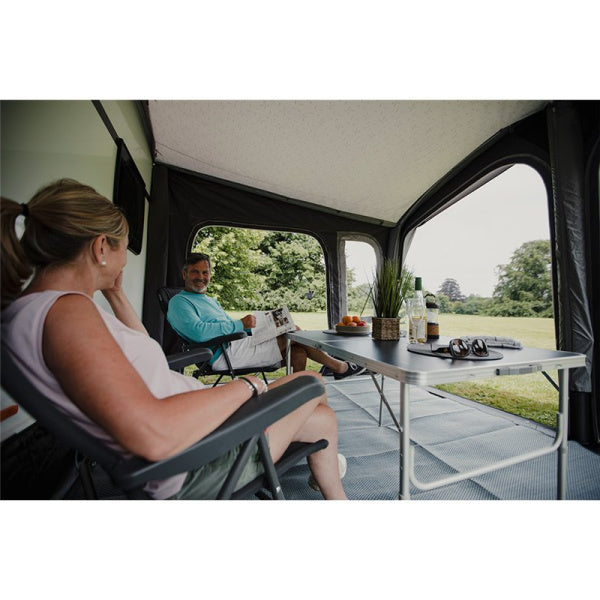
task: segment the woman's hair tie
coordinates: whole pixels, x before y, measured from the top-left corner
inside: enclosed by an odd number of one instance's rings
[[[22,214],[24,217],[28,217],[29,215],[29,209],[27,204],[25,203],[21,203],[22,210]]]

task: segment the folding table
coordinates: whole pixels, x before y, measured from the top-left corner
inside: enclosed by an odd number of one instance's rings
[[[404,338],[399,341],[378,341],[367,335],[342,336],[332,331],[297,331],[287,334],[287,366],[290,371],[290,346],[292,341],[321,350],[339,359],[353,362],[373,372],[400,381],[399,441],[400,445],[399,476],[399,499],[410,499],[410,482],[419,489],[426,490],[432,489],[470,478],[557,451],[558,455],[557,499],[564,499],[566,495],[567,472],[568,392],[568,369],[585,366],[586,355],[575,353],[534,348],[512,349],[503,348],[498,349],[503,355],[502,359],[485,361],[447,359],[412,353],[407,350],[408,341]],[[507,375],[519,375],[549,370],[558,370],[559,380],[559,398],[556,435],[552,444],[526,453],[430,482],[421,482],[414,473],[413,453],[410,447],[410,399],[412,386],[427,386]],[[384,400],[383,390],[378,388],[380,394]],[[443,344],[446,339],[442,338],[437,342]]]

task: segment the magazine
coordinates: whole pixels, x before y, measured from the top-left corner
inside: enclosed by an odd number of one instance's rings
[[[296,330],[296,326],[286,305],[274,310],[266,311],[259,311],[253,313],[256,319],[256,327],[252,328],[251,343],[254,346],[288,332]]]

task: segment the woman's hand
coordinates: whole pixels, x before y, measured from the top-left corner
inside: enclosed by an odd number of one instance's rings
[[[118,293],[122,291],[123,271],[121,271],[113,283],[112,287],[102,290],[102,292],[106,297],[106,294],[114,293]]]
[[[121,271],[110,288],[103,289],[102,293],[110,305],[116,317],[123,323],[129,327],[143,333],[148,334],[128,299],[122,286],[123,280],[123,271]]]

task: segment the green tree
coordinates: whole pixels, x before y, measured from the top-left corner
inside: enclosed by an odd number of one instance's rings
[[[523,243],[513,254],[509,263],[505,265],[498,265],[497,270],[499,278],[493,294],[494,301],[491,313],[502,316],[529,316],[552,317],[553,313],[552,304],[552,287],[550,242],[546,240],[536,240]]]
[[[257,272],[262,265],[263,256],[258,247],[265,234],[261,231],[249,229],[226,227],[208,227],[200,230],[197,235],[192,246],[192,252],[205,252],[211,257],[212,273],[210,292],[222,305],[225,310],[240,310],[251,309],[260,303],[261,293],[264,286],[264,276]]]
[[[347,301],[348,313],[355,315],[373,315],[373,304],[370,295],[370,286],[368,283],[358,284],[355,283],[355,276],[354,269],[347,269],[347,274],[346,278],[347,284]]]
[[[226,310],[258,310],[274,308],[285,304],[293,311],[313,311],[324,310],[326,306],[325,266],[322,249],[316,240],[309,235],[284,232],[274,232],[228,227],[207,227],[199,231],[191,250],[209,254],[213,265],[213,276],[211,284],[211,292],[222,304]]]
[[[258,247],[262,257],[257,272],[262,278],[261,301],[261,308],[272,308],[285,303],[292,311],[320,311],[326,308],[325,262],[321,246],[312,236],[290,232],[266,232]]]
[[[466,298],[464,302],[457,302],[454,306],[456,314],[477,315],[489,314],[492,303],[492,299],[471,294]]]
[[[458,282],[454,279],[448,278],[443,281],[437,293],[439,295],[441,294],[447,297],[450,301],[455,302],[463,302],[465,299],[465,297],[461,291]]]
[[[437,302],[440,308],[440,313],[451,313],[453,312],[452,308],[452,304],[447,296],[443,294],[438,293],[437,297],[436,295]]]

